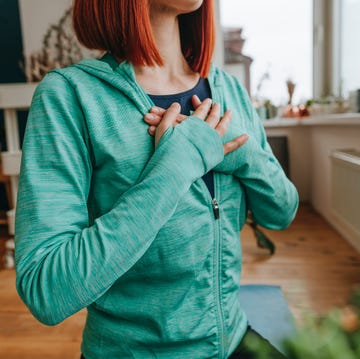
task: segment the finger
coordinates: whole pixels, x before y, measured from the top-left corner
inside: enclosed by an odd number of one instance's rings
[[[178,124],[185,120],[187,117],[187,116],[180,114],[179,114],[176,119],[176,121]]]
[[[154,106],[150,108],[150,113],[157,114],[155,115],[162,116],[166,111],[165,109],[157,106]]]
[[[220,120],[220,105],[217,103],[215,103],[212,107],[211,111],[210,112],[205,121],[207,122],[207,124],[214,128],[217,126]]]
[[[144,121],[151,126],[158,126],[162,119],[162,117],[155,115],[150,114],[146,114],[144,117]],[[180,123],[187,118],[187,116],[180,114],[176,117],[175,124],[179,124]]]
[[[195,110],[200,106],[202,102],[201,101],[197,95],[193,95],[192,98],[192,104]]]
[[[152,136],[154,136],[156,131],[156,126],[150,126],[148,129],[148,133]]]
[[[224,115],[218,123],[215,129],[219,134],[220,137],[223,137],[227,130],[231,121],[232,117],[232,115],[231,110],[227,110]]]
[[[181,108],[180,104],[176,102],[175,102],[165,111],[162,119],[161,124],[168,125],[167,127],[172,124],[176,122],[176,120],[180,114]]]
[[[202,102],[194,112],[192,115],[204,120],[208,114],[210,110],[212,102],[212,100],[208,98]]]
[[[162,120],[157,127],[155,133],[155,144],[157,144],[164,133],[167,129],[168,128],[174,124],[175,124],[177,117],[180,114],[181,108],[180,104],[175,102],[166,110],[163,116]]]
[[[162,118],[162,116],[159,116],[152,113],[147,113],[144,117],[144,121],[150,125],[152,125],[157,126],[160,122]]]
[[[224,153],[225,155],[237,149],[247,142],[247,141],[249,137],[247,134],[243,134],[233,140],[224,144]]]

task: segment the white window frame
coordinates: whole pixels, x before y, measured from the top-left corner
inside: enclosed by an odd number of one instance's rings
[[[342,11],[341,0],[314,0],[314,20],[313,33],[314,45],[313,68],[313,91],[315,99],[321,99],[322,97],[331,95],[336,96],[341,95],[342,87],[341,73],[342,69],[341,57],[342,51]]]
[[[313,97],[316,99],[321,98],[324,94],[325,81],[326,73],[324,63],[326,58],[325,33],[326,16],[325,13],[325,5],[324,1],[330,1],[328,0],[314,0],[313,3]]]
[[[341,0],[333,0],[332,29],[333,29],[332,36],[332,64],[332,83],[333,87],[332,90],[335,95],[340,95],[339,91],[341,90],[342,84],[342,56],[341,56],[343,48],[342,41],[342,11]]]

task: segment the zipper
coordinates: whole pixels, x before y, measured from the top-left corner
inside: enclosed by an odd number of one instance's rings
[[[212,204],[215,220],[218,220],[220,217],[219,204],[216,198],[214,197],[212,200]]]
[[[214,198],[212,199],[212,203],[215,220],[214,222],[215,242],[215,264],[214,268],[215,272],[216,303],[218,315],[218,324],[220,348],[219,353],[219,358],[224,358],[225,347],[224,328],[223,314],[222,301],[221,272],[221,253],[222,247],[220,225],[220,207],[216,197],[218,197],[217,182],[217,177],[214,173]]]
[[[215,290],[215,296],[217,316],[217,322],[219,337],[220,348],[219,353],[219,359],[223,359],[225,354],[225,342],[224,331],[225,333],[224,325],[222,303],[221,299],[222,295],[221,284],[221,268],[220,264],[222,244],[221,242],[220,217],[220,206],[218,201],[216,197],[218,196],[217,183],[217,177],[214,172],[214,199],[211,195],[204,180],[200,178],[200,182],[202,182],[202,186],[207,190],[208,196],[211,201],[211,205],[214,217],[213,224],[215,240],[214,270],[215,278],[214,282]]]
[[[215,220],[214,219],[215,249],[215,261],[214,265],[215,277],[215,282],[217,315],[217,323],[218,327],[220,348],[219,353],[219,359],[223,359],[225,355],[225,330],[224,325],[222,304],[221,297],[222,299],[221,272],[221,267],[220,263],[222,246],[220,224],[220,206],[217,199],[219,195],[217,185],[217,177],[214,172],[214,197],[213,199],[204,181],[202,180],[204,186],[207,190],[211,199],[212,208]],[[215,76],[209,78],[209,85],[213,102],[218,102],[223,110],[223,99],[222,92],[217,88],[222,86],[218,78],[215,73]]]

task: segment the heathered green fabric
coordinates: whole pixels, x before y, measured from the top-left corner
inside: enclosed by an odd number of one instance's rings
[[[238,293],[241,269],[241,251],[239,231],[244,224],[247,209],[251,210],[259,224],[268,228],[278,229],[286,227],[294,218],[298,202],[297,192],[285,175],[268,146],[262,125],[256,114],[246,93],[234,78],[213,67],[209,79],[213,100],[220,103],[223,110],[230,108],[234,118],[225,139],[221,140],[215,130],[199,119],[191,117],[165,133],[156,149],[143,120],[152,103],[136,82],[132,66],[125,62],[118,65],[109,54],[104,61],[89,59],[68,68],[50,72],[38,87],[33,99],[25,135],[16,216],[16,256],[17,288],[20,296],[37,319],[48,325],[56,324],[83,308],[88,307],[88,316],[83,337],[82,351],[87,359],[152,358],[172,359],[227,358],[239,343],[246,329],[247,322]],[[215,192],[220,208],[220,220],[214,217],[211,197],[201,177],[215,166]],[[224,158],[222,143],[242,133],[249,133],[250,139],[245,145]]]

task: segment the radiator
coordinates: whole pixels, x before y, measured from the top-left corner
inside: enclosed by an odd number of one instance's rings
[[[341,233],[345,234],[345,237],[360,251],[360,152],[355,150],[337,150],[332,153],[332,203],[333,213],[335,217]]]

